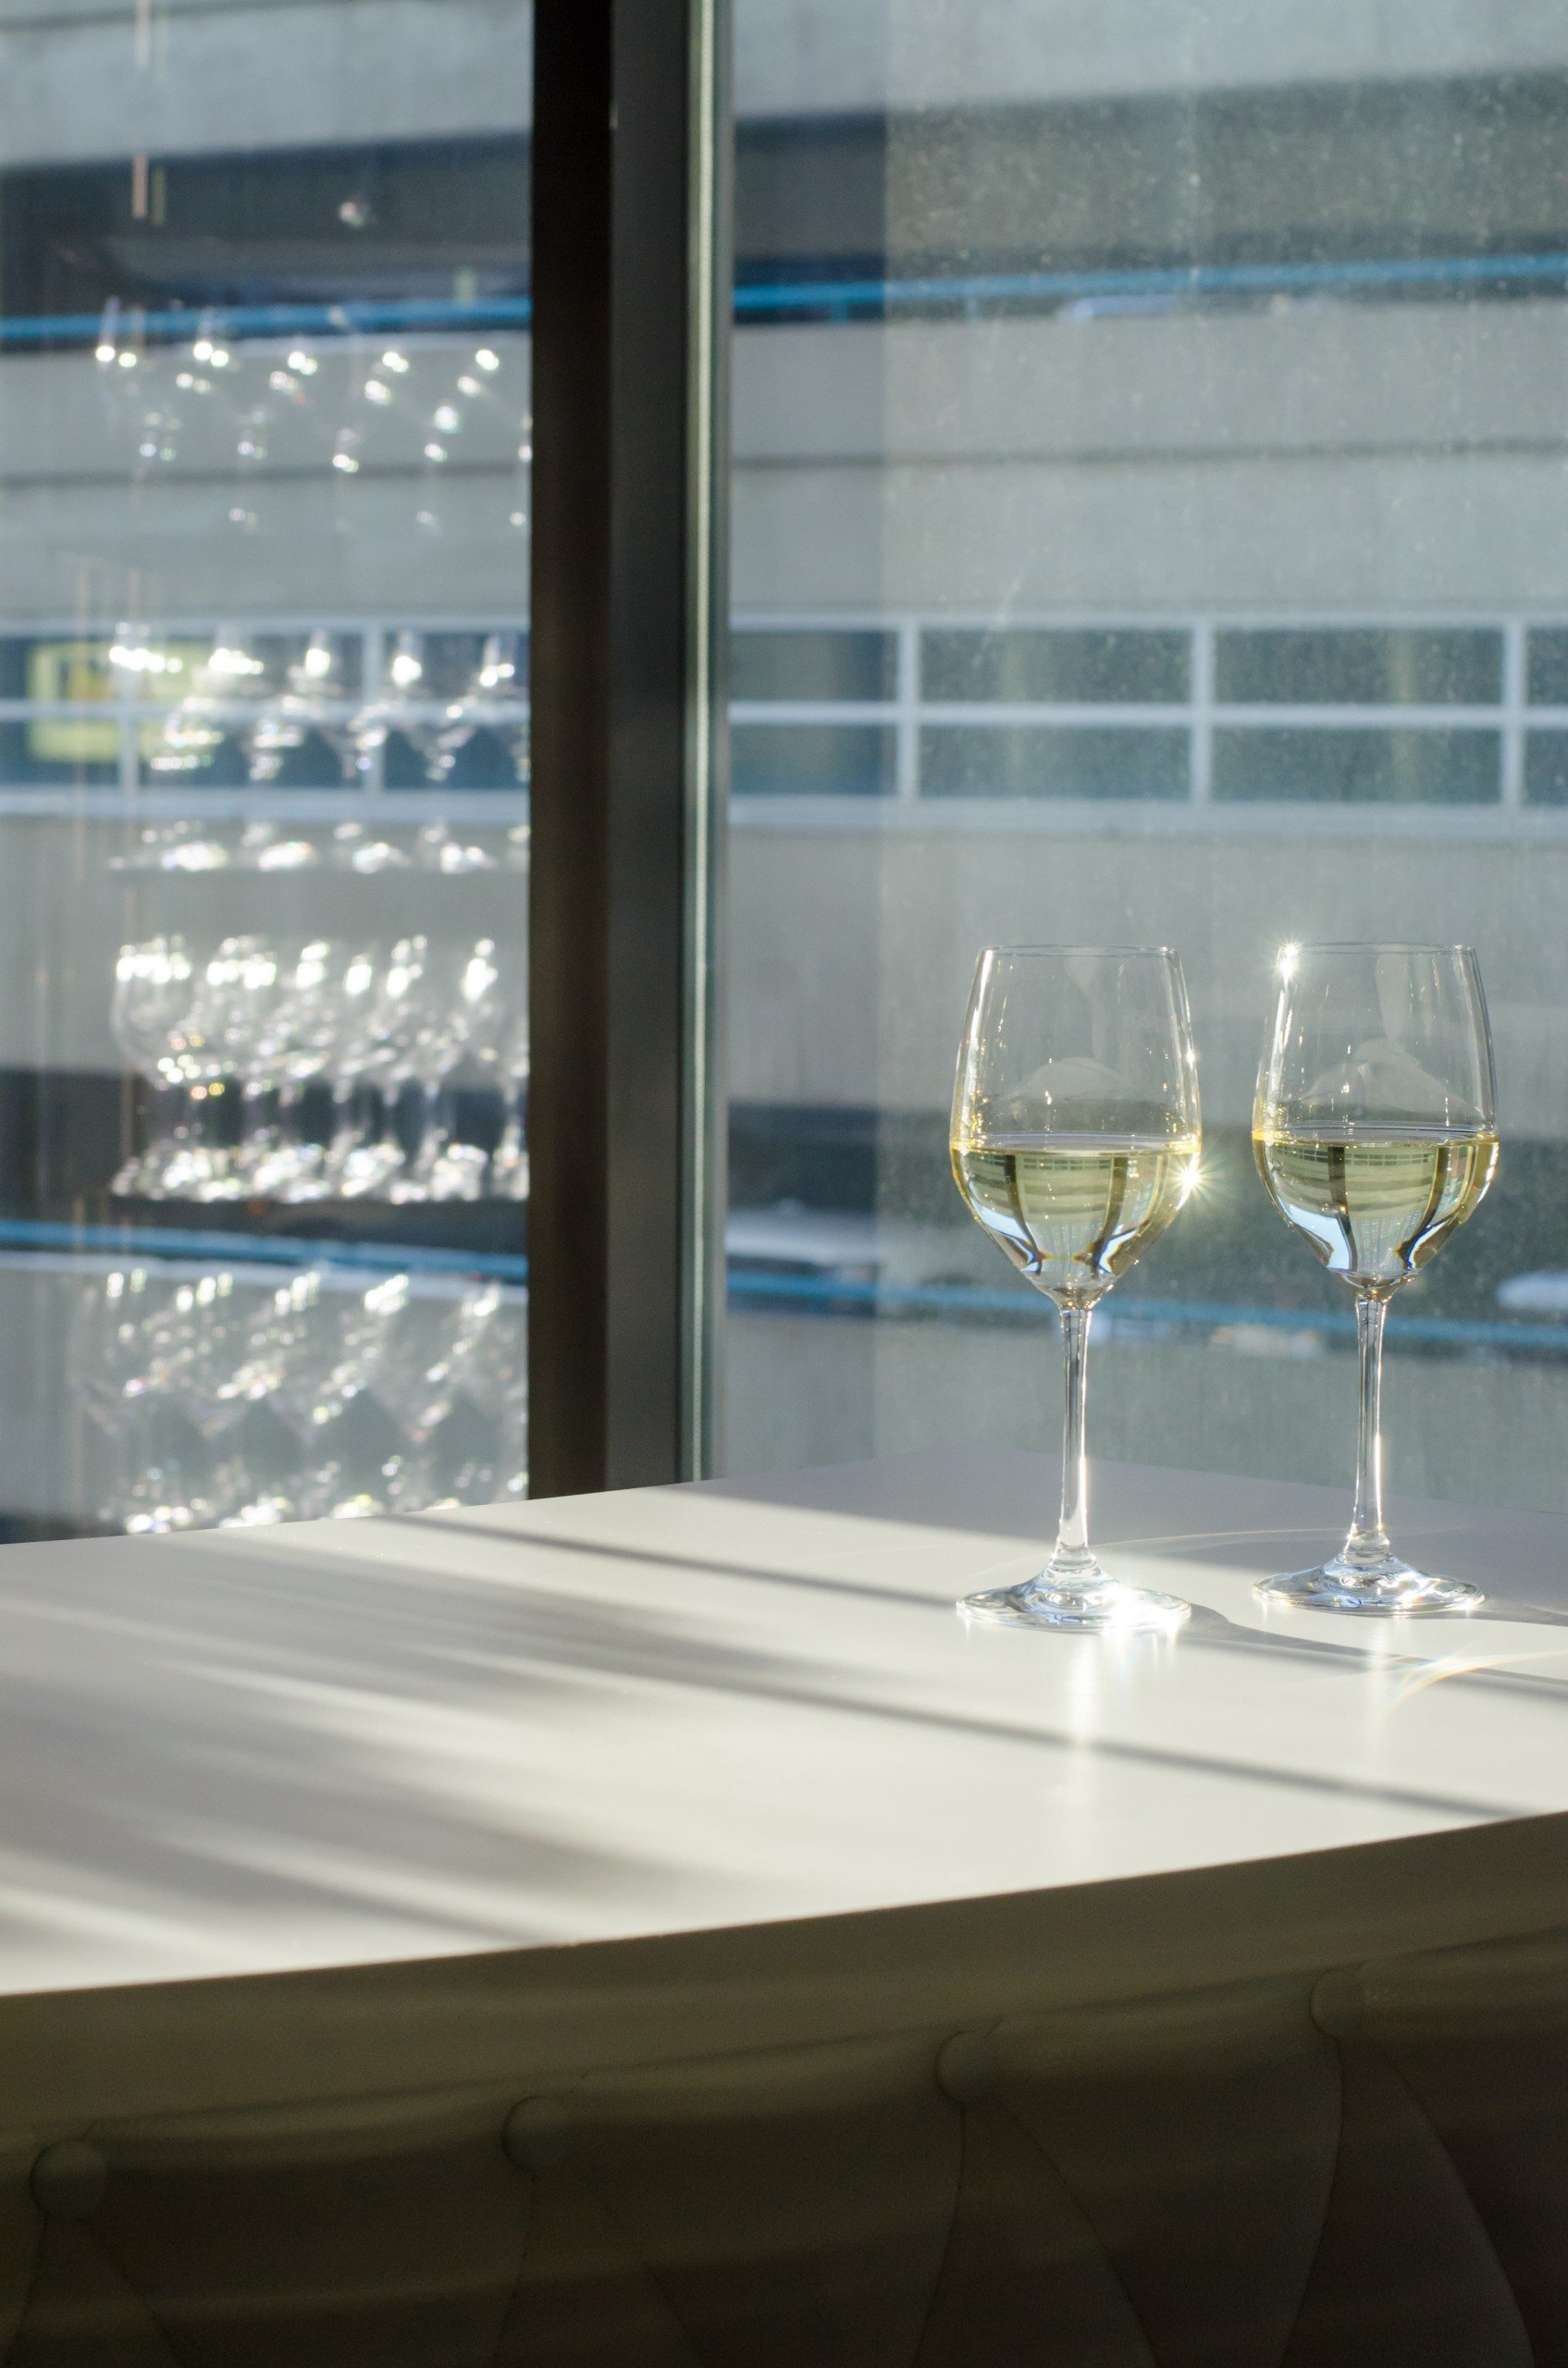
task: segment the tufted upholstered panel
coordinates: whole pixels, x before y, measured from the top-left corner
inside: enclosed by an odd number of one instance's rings
[[[12,2133],[0,2147],[0,2355],[15,2368],[1568,2368],[1568,1934],[1369,1966],[1323,1982],[1275,1980],[1109,2006],[1010,2016],[966,2037],[929,2029],[605,2074],[445,2095]]]

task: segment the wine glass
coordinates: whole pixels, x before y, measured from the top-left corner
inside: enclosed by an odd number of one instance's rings
[[[296,1174],[282,1193],[287,1201],[299,1202],[332,1196],[342,1190],[344,1168],[357,1149],[365,1147],[355,1128],[355,1105],[364,1087],[364,1066],[378,1047],[376,1021],[382,951],[375,942],[350,946],[338,964],[320,1014],[320,1038],[326,1049],[321,1075],[332,1078],[332,1110],[329,1135],[322,1161]]]
[[[250,1071],[261,1087],[278,1093],[277,1122],[249,1169],[249,1191],[290,1202],[316,1196],[327,1157],[324,1145],[306,1140],[301,1130],[302,1099],[307,1090],[325,1075],[337,1049],[339,1024],[339,993],[344,964],[342,949],[330,940],[317,939],[290,953],[281,965],[278,992],[252,1052]]]
[[[481,1426],[462,1441],[463,1461],[451,1476],[453,1493],[465,1502],[485,1502],[522,1493],[525,1484],[527,1393],[525,1336],[519,1294],[507,1292],[492,1282],[469,1297],[468,1318],[456,1360],[458,1404],[472,1409]]]
[[[84,1279],[80,1286],[68,1339],[68,1374],[72,1394],[108,1442],[112,1457],[107,1495],[98,1510],[98,1518],[107,1525],[122,1527],[137,1460],[133,1434],[137,1415],[143,1410],[150,1387],[147,1318],[164,1293],[143,1266]]]
[[[339,768],[339,785],[354,785],[359,774],[359,750],[344,641],[327,631],[313,632],[301,655],[287,667],[284,689],[266,705],[253,733],[252,778],[260,781],[276,781],[290,759],[296,763],[311,738],[316,738],[329,750]]]
[[[399,939],[382,973],[373,981],[370,1001],[360,1004],[360,1023],[350,1030],[341,1048],[341,1068],[378,1090],[381,1099],[380,1128],[374,1140],[364,1140],[346,1151],[334,1167],[338,1188],[344,1197],[383,1197],[390,1178],[408,1163],[397,1128],[397,1106],[402,1089],[414,1076],[418,1045],[427,1019],[424,991],[430,962],[429,940],[422,934]]]
[[[1039,946],[988,948],[978,963],[961,1047],[953,1111],[952,1158],[957,1186],[970,1212],[1017,1268],[1056,1304],[1062,1323],[1067,1384],[1061,1511],[1056,1546],[1044,1570],[1018,1585],[969,1597],[962,1610],[992,1619],[1081,1632],[1171,1628],[1191,1610],[1181,1599],[1108,1578],[1087,1545],[1086,1348],[1093,1306],[1177,1215],[1195,1183],[1202,1138],[1197,1078],[1184,981],[1178,957],[1168,949]]]
[[[244,1075],[249,1046],[255,1041],[264,1015],[278,993],[279,965],[277,950],[258,933],[226,937],[206,962],[177,1041],[179,1067],[193,1103],[205,1105],[209,1116],[231,1079]],[[209,1142],[190,1162],[170,1171],[165,1185],[169,1193],[206,1202],[242,1197],[247,1188],[243,1168],[233,1152]]]
[[[1361,1388],[1356,1492],[1352,1524],[1341,1549],[1320,1566],[1261,1582],[1256,1591],[1265,1602],[1367,1615],[1471,1610],[1484,1599],[1475,1586],[1415,1571],[1392,1553],[1382,1516],[1380,1411],[1383,1328],[1389,1300],[1473,1213],[1489,1186],[1499,1157],[1488,1014],[1475,957],[1470,947],[1371,944],[1287,946],[1279,956],[1278,1005],[1260,1074],[1253,1122],[1254,1158],[1279,1214],[1355,1294]]]
[[[530,1071],[530,1044],[526,994],[526,949],[513,943],[500,954],[500,976],[488,1028],[473,1040],[468,1050],[477,1074],[500,1103],[502,1129],[488,1157],[482,1186],[488,1197],[526,1200],[530,1187],[525,1136],[525,1107]]]
[[[450,946],[432,953],[414,991],[420,1014],[408,1054],[408,1073],[420,1091],[419,1140],[414,1158],[389,1183],[388,1195],[394,1202],[445,1198],[465,1165],[482,1170],[485,1155],[473,1146],[470,1161],[453,1160],[450,1128],[441,1119],[443,1088],[463,1059],[472,1040],[486,1030],[496,1009],[500,976],[494,940],[483,939],[470,946]]]
[[[193,1142],[189,1090],[176,1054],[180,1030],[195,997],[198,973],[184,939],[175,934],[121,946],[117,956],[110,1013],[110,1027],[122,1054],[166,1102],[176,1104],[172,1123],[155,1109],[153,1138],[144,1152],[127,1160],[109,1188],[116,1195],[162,1196],[172,1166],[190,1158]]]

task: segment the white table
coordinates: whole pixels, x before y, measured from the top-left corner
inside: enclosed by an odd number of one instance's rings
[[[87,2035],[105,2031],[116,2085],[141,2095],[112,1992],[241,1976],[354,1974],[387,2002],[394,2053],[424,1991],[530,1994],[566,2050],[617,2041],[626,1983],[710,1966],[738,2030],[818,2029],[834,2007],[801,1983],[876,1980],[887,1951],[907,1984],[997,1980],[1020,1947],[1035,1991],[1149,1984],[1151,1945],[1170,1980],[1298,1961],[1302,1931],[1336,1960],[1533,1929],[1568,1871],[1568,1521],[1434,1505],[1395,1508],[1400,1546],[1488,1586],[1488,1609],[1471,1620],[1380,1625],[1262,1611],[1252,1579],[1315,1556],[1344,1521],[1333,1491],[1113,1465],[1096,1473],[1096,1535],[1120,1573],[1187,1596],[1197,1612],[1176,1641],[1079,1639],[963,1624],[954,1598],[1037,1567],[1056,1477],[1046,1459],[966,1453],[389,1522],[8,1548],[0,1559],[0,2071],[30,2089],[49,2001],[67,2002],[83,2078],[112,2077]],[[293,2004],[270,1981],[255,2078],[266,2090]],[[134,2003],[141,2031],[212,2003],[190,1992]],[[342,2073],[374,2079],[374,2016]],[[333,1984],[294,1984],[305,2020]],[[167,2100],[172,2066],[159,2037],[153,2086]],[[963,1927],[963,1977],[941,1937]]]
[[[1118,2312],[1151,2335],[1153,2352],[1207,2357],[1193,2312],[1241,2309],[1276,2361],[1292,2325],[1327,2326],[1321,2355],[1341,2342],[1358,2276],[1333,2238],[1354,2131],[1377,2125],[1378,2078],[1426,2098],[1372,2192],[1398,2197],[1412,2180],[1422,2253],[1406,2282],[1440,2324],[1414,2356],[1503,2368],[1522,2353],[1514,2299],[1550,2328],[1556,2291],[1536,2292],[1536,2252],[1501,2274],[1470,2223],[1488,2211],[1486,2160],[1465,2154],[1469,2089],[1445,2089],[1455,2015],[1486,2023],[1487,2097],[1539,2120],[1536,2023],[1562,2037],[1568,1920],[1568,1520],[1396,1506],[1396,1538],[1488,1590],[1486,1611],[1468,1621],[1371,1625],[1264,1613],[1252,1580],[1321,1552],[1343,1524],[1340,1492],[1137,1468],[1096,1472],[1096,1535],[1107,1561],[1190,1598],[1195,1616],[1175,1639],[1089,1639],[970,1626],[954,1599],[1038,1566],[1057,1475],[1044,1459],[966,1453],[402,1521],[11,1548],[0,1555],[0,2338],[24,2314],[43,2338],[108,2289],[139,2342],[173,2328],[181,2358],[225,2327],[248,2358],[423,2361],[434,2293],[475,2328],[441,2358],[577,2359],[579,2321],[653,2263],[704,2360],[855,2361],[868,2315],[953,2320],[955,2360],[995,2295],[1012,2295],[997,2360],[1032,2359],[1027,2331],[1056,2309],[1064,2261],[1105,2359],[1142,2360]],[[872,2303],[840,2294],[844,2231],[900,2232]],[[356,2351],[315,2325],[342,2294],[386,2294]],[[550,2114],[573,2112],[614,2140],[553,2171]],[[1008,2230],[1078,2200],[1029,2275]],[[1530,2143],[1511,2133],[1501,2156],[1527,2182],[1493,2216],[1527,2225]],[[61,2217],[6,2252],[28,2182]],[[632,2368],[667,2356],[638,2318],[609,2358]],[[1402,2068],[1374,2074],[1352,2113],[1358,2032]],[[1172,2133],[1223,2104],[1216,2135],[1167,2161]],[[511,2352],[515,2292],[546,2297]],[[30,2173],[41,2140],[92,2145]],[[782,2284],[768,2282],[780,2226],[793,2231]]]

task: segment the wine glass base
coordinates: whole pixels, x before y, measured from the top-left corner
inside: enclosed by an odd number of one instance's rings
[[[1425,1573],[1393,1559],[1382,1569],[1359,1570],[1336,1556],[1325,1564],[1261,1581],[1254,1586],[1254,1596],[1266,1606],[1321,1610],[1369,1618],[1470,1613],[1485,1601],[1483,1591],[1470,1584]]]
[[[1173,1630],[1190,1615],[1191,1606],[1181,1598],[1106,1580],[1085,1587],[1054,1582],[1046,1572],[1012,1587],[982,1592],[963,1599],[957,1607],[966,1618],[996,1624],[1019,1625],[1079,1633],[1124,1634]]]

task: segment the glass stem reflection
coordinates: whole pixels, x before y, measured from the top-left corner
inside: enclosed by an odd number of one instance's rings
[[[1049,1578],[1057,1583],[1098,1583],[1104,1576],[1088,1546],[1088,1473],[1086,1445],[1087,1354],[1092,1307],[1062,1303],[1060,1309],[1064,1345],[1065,1400],[1061,1509],[1057,1540],[1048,1569]]]
[[[1389,1304],[1385,1297],[1358,1293],[1356,1298],[1360,1384],[1356,1490],[1352,1523],[1342,1550],[1345,1560],[1365,1567],[1381,1565],[1390,1559],[1390,1547],[1383,1518],[1380,1418],[1384,1326]]]

